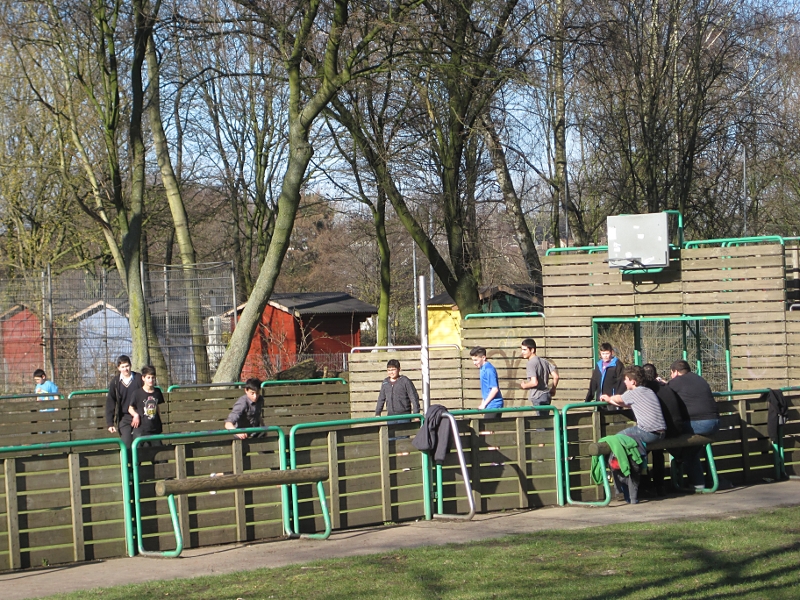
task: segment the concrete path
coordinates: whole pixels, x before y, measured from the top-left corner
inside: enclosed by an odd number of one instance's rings
[[[246,568],[277,567],[322,559],[364,555],[429,545],[460,543],[552,529],[575,529],[626,522],[649,522],[714,517],[773,507],[800,505],[800,481],[793,481],[741,487],[701,496],[677,496],[643,502],[638,505],[615,503],[605,508],[577,507],[561,507],[478,515],[471,522],[451,521],[422,521],[387,527],[380,527],[334,532],[328,541],[291,540],[212,547],[185,551],[179,559],[124,558],[43,569],[0,574],[0,596],[5,600],[17,600],[101,587],[236,572]]]

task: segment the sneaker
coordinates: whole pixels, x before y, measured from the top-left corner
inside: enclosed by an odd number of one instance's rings
[[[706,489],[704,485],[695,485],[694,487],[693,485],[694,493],[703,493],[705,490]]]

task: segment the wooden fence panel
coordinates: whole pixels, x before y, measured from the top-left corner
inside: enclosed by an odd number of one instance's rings
[[[730,346],[733,389],[743,390],[786,386],[788,381],[787,336],[787,317],[790,313],[782,312],[752,312],[748,313],[732,313],[730,317]]]

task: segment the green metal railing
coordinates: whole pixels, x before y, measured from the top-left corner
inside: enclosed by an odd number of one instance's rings
[[[346,379],[337,377],[338,378],[318,378],[299,380],[270,380],[262,382],[261,387],[262,389],[266,387],[273,386],[292,384],[321,383],[335,383],[348,384]]]
[[[685,242],[684,248],[696,248],[702,245],[715,245],[719,244],[722,247],[728,247],[739,244],[744,243],[778,242],[782,245],[786,245],[783,236],[771,235],[769,236],[757,236],[737,238],[723,238],[700,240],[694,240]]]
[[[70,392],[67,399],[70,399],[76,396],[86,395],[90,395],[107,394],[109,389],[98,389],[94,390],[83,390]]]
[[[291,469],[295,469],[297,464],[296,449],[296,435],[298,431],[306,429],[323,429],[346,425],[382,423],[389,423],[395,421],[407,421],[414,418],[422,419],[422,415],[418,413],[399,415],[336,420],[332,421],[303,423],[292,426],[289,433],[289,464]],[[428,491],[427,497],[424,497],[425,505],[426,521],[433,517],[430,513],[430,487],[429,474],[425,476],[429,471],[428,458],[427,454],[423,453],[423,484]],[[294,531],[291,535],[298,535],[299,529],[299,506],[297,490],[297,484],[292,484],[292,500]],[[330,523],[330,517],[324,500],[325,496],[322,492],[320,497],[322,510],[327,529]],[[319,539],[322,534],[305,534],[306,538]]]
[[[537,316],[544,318],[544,313],[540,312],[510,312],[506,313],[472,313],[465,316],[464,319],[466,320],[478,318],[497,318],[514,317]]]
[[[42,397],[46,397],[50,400],[63,400],[64,398],[63,394],[57,392],[51,393],[44,392],[42,393],[30,393],[22,394],[6,395],[0,396],[0,400],[25,399],[38,398]]]
[[[0,453],[23,452],[36,452],[44,450],[79,447],[100,446],[110,445],[119,447],[122,492],[123,502],[123,513],[126,547],[129,557],[135,556],[135,550],[131,512],[130,493],[130,481],[128,467],[128,449],[119,437],[90,440],[82,440],[46,443],[15,446],[0,447]]]
[[[143,545],[143,539],[140,503],[141,496],[140,491],[138,449],[141,444],[148,441],[181,440],[211,437],[230,436],[242,433],[248,434],[253,433],[274,432],[278,433],[280,469],[286,471],[286,444],[285,435],[281,428],[276,426],[265,427],[245,428],[230,430],[226,429],[222,430],[172,434],[163,434],[139,437],[133,440],[131,457],[133,472],[134,500],[138,547],[139,554],[146,556],[158,556],[172,558],[180,556],[183,549],[183,539],[180,529],[175,501],[172,494],[167,498],[176,542],[176,549],[171,551],[146,551]],[[284,531],[289,533],[288,494],[288,487],[282,484],[281,489],[282,515]]]
[[[553,254],[575,251],[578,252],[586,252],[590,254],[609,250],[607,245],[603,245],[601,246],[591,246],[569,247],[556,247],[547,249],[544,255],[549,256]]]
[[[586,502],[573,500],[571,495],[570,484],[567,420],[567,414],[569,410],[580,408],[594,408],[607,406],[607,402],[584,402],[580,403],[570,403],[561,408],[561,421],[563,424],[563,432],[562,436],[563,446],[562,452],[563,460],[563,484],[565,489],[564,496],[567,504],[595,506],[606,506],[610,503],[612,498],[608,478],[604,476],[603,483],[605,498],[603,501],[590,501]],[[605,466],[605,460],[601,463]]]
[[[178,384],[170,385],[167,390],[167,393],[180,389],[206,389],[220,387],[240,387],[245,385],[245,382],[222,382],[218,383],[196,384],[186,384],[188,385]]]

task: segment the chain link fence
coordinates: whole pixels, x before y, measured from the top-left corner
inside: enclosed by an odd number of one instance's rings
[[[131,354],[132,346],[128,314],[128,300],[124,285],[117,271],[102,270],[97,273],[86,271],[71,271],[51,276],[49,271],[33,277],[0,280],[0,384],[3,395],[33,391],[33,370],[43,368],[62,390],[104,388],[116,371],[114,360],[121,354]],[[151,350],[157,343],[163,351],[169,374],[160,378],[161,385],[196,383],[198,374],[197,356],[204,357],[210,375],[214,372],[230,337],[236,304],[233,270],[231,263],[204,263],[188,269],[180,265],[142,265],[145,293],[157,340],[150,340]],[[202,334],[192,336],[189,324],[190,298],[199,305],[202,322]]]

